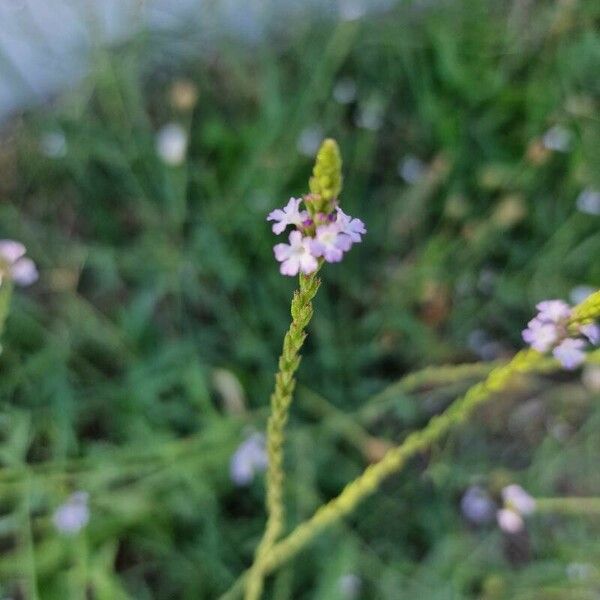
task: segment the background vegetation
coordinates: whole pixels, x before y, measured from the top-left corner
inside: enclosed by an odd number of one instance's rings
[[[536,301],[600,286],[600,216],[581,211],[581,191],[599,189],[600,5],[592,0],[524,3],[473,1],[457,3],[414,3],[354,21],[298,20],[249,43],[226,39],[188,58],[148,36],[96,56],[94,74],[48,108],[21,116],[5,129],[0,156],[0,224],[2,236],[22,240],[41,270],[39,283],[14,295],[0,362],[0,596],[15,598],[182,599],[219,597],[249,563],[264,523],[262,477],[241,489],[229,479],[229,458],[250,430],[262,430],[294,281],[279,276],[265,213],[305,190],[316,144],[325,134],[339,140],[345,161],[344,208],[367,223],[368,236],[341,264],[325,268],[299,378],[288,447],[290,525],[307,516],[381,453],[448,403],[468,382],[369,399],[408,371],[429,365],[499,359],[521,347],[520,332]],[[459,499],[474,481],[497,493],[505,483],[518,482],[535,496],[600,495],[598,373],[588,370],[584,387],[579,374],[527,379],[393,479],[342,526],[330,531],[270,581],[269,598],[351,598],[595,598],[600,592],[599,522],[591,517],[538,515],[528,521],[528,533],[508,540],[494,525],[475,530],[461,516]],[[74,489],[90,492],[91,522],[78,536],[64,537],[54,531],[50,514]],[[155,133],[168,122],[180,122],[189,132],[188,157],[180,167],[164,164],[155,151]],[[195,107],[182,109],[172,85],[183,79],[197,86]],[[339,581],[349,574],[360,576],[362,587],[354,596]]]

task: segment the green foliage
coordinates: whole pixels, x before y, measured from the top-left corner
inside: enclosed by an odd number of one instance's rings
[[[243,490],[229,480],[228,461],[249,427],[263,430],[293,283],[278,273],[266,213],[305,191],[312,159],[296,150],[303,131],[316,128],[339,141],[344,158],[344,209],[366,222],[368,234],[340,265],[326,265],[300,370],[288,459],[288,528],[311,515],[319,504],[333,497],[390,443],[398,443],[467,388],[467,380],[409,390],[400,387],[380,405],[367,399],[404,374],[422,366],[509,355],[520,346],[520,332],[538,299],[567,296],[576,285],[600,286],[600,235],[597,218],[575,209],[581,189],[600,186],[598,2],[500,4],[471,0],[463,3],[403,4],[388,14],[342,23],[297,20],[285,39],[258,41],[251,49],[225,40],[205,57],[176,58],[151,39],[141,39],[99,57],[94,74],[49,109],[26,115],[0,153],[0,224],[3,236],[23,241],[40,268],[41,281],[32,288],[15,292],[3,335],[0,366],[0,596],[62,600],[66,598],[217,598],[248,565],[264,526],[262,478]],[[598,570],[566,569],[573,564],[600,564],[597,518],[533,516],[525,547],[506,547],[495,526],[473,531],[460,518],[459,497],[474,480],[497,492],[505,482],[519,481],[534,495],[600,495],[598,393],[582,387],[577,375],[526,380],[422,456],[269,582],[269,598],[340,599],[339,577],[354,572],[363,579],[362,598],[587,598],[598,588]],[[76,488],[90,492],[91,522],[79,537],[58,537],[51,524],[51,512]],[[155,154],[155,131],[171,120],[182,124],[190,136],[187,162],[168,167]],[[182,108],[171,100],[175,78],[189,79],[199,90],[195,107]],[[548,151],[540,137],[556,124],[572,132],[569,152]],[[51,159],[38,150],[41,135],[60,131],[66,138],[66,156]],[[398,165],[411,155],[423,161],[425,171],[410,185],[398,175]],[[336,102],[336,86],[349,81],[357,87],[354,99]]]

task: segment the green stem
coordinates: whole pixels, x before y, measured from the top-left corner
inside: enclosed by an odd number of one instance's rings
[[[536,498],[536,512],[553,513],[557,513],[569,515],[596,515],[600,514],[600,497],[563,497],[561,498]]]
[[[268,465],[266,480],[266,504],[268,516],[264,534],[256,552],[254,563],[250,570],[246,592],[246,600],[255,600],[261,597],[263,588],[264,570],[263,563],[271,548],[282,533],[284,521],[283,483],[285,475],[283,465],[283,448],[286,424],[296,382],[295,377],[301,358],[299,353],[307,335],[305,330],[313,315],[312,301],[319,288],[320,282],[315,273],[308,275],[300,275],[299,290],[295,292],[291,305],[292,322],[284,338],[282,352],[278,362],[279,369],[275,377],[275,388],[271,397],[271,411],[267,426],[267,443]]]

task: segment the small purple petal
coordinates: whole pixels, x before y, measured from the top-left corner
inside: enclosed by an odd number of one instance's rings
[[[18,285],[23,286],[27,286],[33,284],[40,277],[34,262],[28,258],[24,257],[17,260],[12,266],[10,270],[13,281]]]
[[[538,318],[533,318],[528,324],[528,328],[522,331],[522,336],[525,342],[529,344],[531,347],[540,352],[547,352],[558,339],[558,331],[556,325],[552,323],[543,322]]]
[[[256,473],[264,471],[267,466],[267,455],[264,435],[256,433],[252,435],[242,442],[231,458],[230,463],[230,478],[237,486],[246,486],[252,481]]]
[[[580,328],[581,333],[586,337],[587,337],[591,344],[596,345],[600,345],[600,325],[593,323],[588,323],[590,324],[582,325]]]
[[[88,504],[88,495],[84,492],[76,492],[70,496],[67,502],[58,507],[54,513],[52,518],[54,525],[58,532],[67,535],[72,535],[76,534],[88,524],[90,515]]]
[[[539,303],[535,307],[539,310],[538,319],[545,322],[557,323],[570,317],[571,311],[571,307],[565,302],[561,300],[547,300]]]
[[[559,345],[554,348],[553,353],[554,357],[560,362],[565,369],[572,370],[580,366],[585,360],[585,353],[583,350],[585,347],[585,342],[580,339],[566,338]]]
[[[6,240],[0,240],[0,259],[3,259],[7,264],[12,264],[20,258],[25,254],[26,250],[25,246],[21,243],[13,240]]]

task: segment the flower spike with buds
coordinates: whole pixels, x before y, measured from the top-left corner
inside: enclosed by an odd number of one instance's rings
[[[281,243],[275,245],[273,250],[283,275],[293,276],[299,275],[299,289],[294,295],[291,305],[292,322],[285,336],[273,393],[271,397],[271,410],[267,426],[266,449],[267,453],[266,502],[268,517],[264,533],[256,551],[254,563],[249,572],[245,595],[246,600],[258,600],[262,594],[266,559],[283,532],[285,509],[283,499],[284,470],[283,465],[283,449],[286,424],[296,382],[295,375],[300,363],[300,351],[306,337],[306,329],[313,314],[312,301],[321,283],[316,275],[323,262],[339,262],[354,243],[358,243],[367,230],[362,222],[343,213],[338,206],[338,197],[342,189],[341,158],[336,141],[327,138],[318,151],[312,177],[309,182],[310,192],[301,199],[291,198],[284,208],[271,211],[266,221],[275,221],[272,229],[275,234],[282,234],[288,226],[294,226],[289,235],[289,244]]]
[[[565,302],[561,300],[548,300],[536,304],[538,315],[530,321],[527,328],[522,332],[523,339],[534,349],[543,353],[551,350],[554,357],[561,363],[564,368],[571,370],[580,366],[585,360],[585,349],[589,344],[596,345],[600,344],[600,327],[595,322],[586,320],[582,323],[574,320],[573,309]]]
[[[317,271],[320,259],[332,263],[341,261],[345,252],[349,250],[354,243],[359,243],[366,232],[366,227],[362,221],[343,212],[338,204],[338,197],[342,187],[341,159],[338,147],[334,140],[326,139],[320,148],[309,184],[311,192],[302,198],[291,198],[285,207],[273,210],[267,217],[267,221],[275,221],[272,227],[274,234],[282,234],[290,224],[296,228],[289,234],[289,244],[281,243],[274,246],[275,259],[281,263],[280,272],[285,275],[294,276],[300,272],[307,275]],[[300,209],[303,201],[306,210]]]

